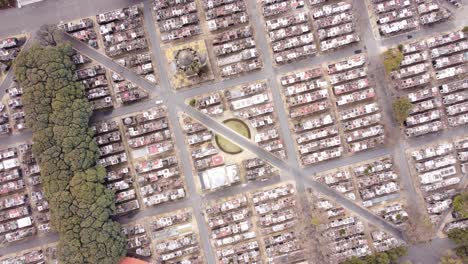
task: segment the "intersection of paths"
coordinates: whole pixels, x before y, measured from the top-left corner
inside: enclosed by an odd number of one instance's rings
[[[252,81],[269,78],[272,91],[284,139],[292,143],[291,133],[287,125],[287,119],[276,79],[278,75],[291,71],[319,64],[352,55],[354,50],[364,48],[368,53],[371,69],[377,71],[380,64],[380,49],[385,46],[393,46],[405,40],[403,35],[381,41],[375,40],[369,27],[364,23],[369,23],[366,9],[358,6],[365,3],[357,0],[355,10],[361,12],[359,23],[364,25],[361,37],[364,41],[357,45],[345,48],[336,52],[276,68],[272,67],[268,41],[265,36],[262,19],[253,2],[247,1],[251,14],[252,25],[255,29],[257,42],[265,64],[262,70],[220,83],[204,85],[199,88],[176,92],[171,89],[167,77],[162,56],[155,56],[161,80],[158,86],[153,85],[127,69],[115,63],[111,59],[76,40],[66,36],[76,49],[110,69],[120,73],[123,77],[163,99],[169,107],[169,119],[173,127],[177,147],[184,171],[190,198],[173,203],[145,209],[129,217],[122,217],[120,221],[125,223],[137,219],[187,207],[193,208],[200,232],[202,247],[210,264],[215,259],[209,242],[207,229],[201,213],[201,201],[205,199],[216,199],[266,186],[274,182],[295,179],[299,191],[304,191],[305,185],[323,194],[364,219],[399,238],[404,239],[403,235],[399,229],[364,208],[349,200],[327,186],[312,180],[310,175],[329,169],[352,164],[376,157],[392,154],[403,157],[404,146],[418,146],[420,142],[428,143],[430,141],[447,139],[464,134],[463,128],[444,131],[429,139],[425,138],[406,140],[397,133],[396,144],[346,157],[303,169],[299,168],[296,153],[292,144],[287,144],[288,159],[284,162],[210,117],[203,114],[188,106],[184,102],[185,98]],[[280,169],[282,178],[265,183],[250,183],[246,186],[235,186],[225,192],[218,192],[204,196],[196,193],[190,158],[189,160],[183,133],[178,122],[178,115],[180,111],[187,113],[215,132],[224,136]],[[6,254],[56,241],[56,234],[50,234],[41,238],[14,244],[0,249],[0,254]],[[96,120],[106,119],[146,109],[155,106],[151,100],[113,110],[111,113],[101,113],[94,116]],[[162,54],[150,11],[150,0],[144,3],[146,26],[149,30],[149,38],[152,44],[153,54]],[[467,19],[459,16],[459,11],[454,21],[416,32],[414,35],[421,37],[451,29],[457,26],[466,24]],[[405,158],[396,164],[404,169],[403,184],[407,193],[414,193]],[[25,132],[1,140],[3,146],[30,139],[31,133]],[[114,8],[126,6],[142,1],[113,1]],[[390,114],[388,100],[383,100],[384,113]],[[385,95],[387,87],[383,85],[377,88],[380,96]],[[0,88],[5,89],[11,82],[11,73]],[[83,10],[81,16],[94,15],[96,11]],[[0,29],[0,35],[8,34],[11,29],[8,25],[5,29]],[[76,17],[76,13],[63,15],[65,21]],[[96,9],[104,11],[112,9],[102,1],[103,7]],[[36,29],[37,24],[30,24],[22,29]],[[51,23],[58,21],[56,19],[44,22]],[[0,12],[0,21],[5,18]],[[61,1],[56,1],[57,7]]]

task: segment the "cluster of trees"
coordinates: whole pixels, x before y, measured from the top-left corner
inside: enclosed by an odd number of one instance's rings
[[[468,218],[468,192],[462,192],[462,193],[456,196],[455,197],[453,201],[454,211],[458,213],[462,218]]]
[[[468,263],[468,229],[453,229],[448,233],[448,237],[456,244],[455,253],[459,259],[455,260],[459,262],[453,262],[456,263]],[[453,205],[454,211],[458,213],[461,218],[468,218],[468,192],[465,191],[456,196],[453,201]]]
[[[60,236],[58,252],[61,263],[92,263],[115,264],[125,253],[125,238],[120,232],[120,225],[110,217],[115,209],[114,193],[104,186],[105,169],[95,164],[99,156],[97,146],[93,139],[93,133],[89,126],[89,119],[92,113],[91,107],[85,96],[84,89],[74,76],[75,66],[71,60],[73,52],[71,45],[44,48],[36,44],[27,51],[22,52],[15,61],[14,72],[18,81],[24,90],[24,101],[27,125],[33,130],[33,152],[41,168],[41,178],[51,211],[51,224]]]
[[[387,251],[378,253],[361,258],[354,257],[342,263],[345,264],[395,264],[399,263],[399,258],[407,254],[407,248],[402,246]]]
[[[456,244],[455,252],[458,257],[464,262],[462,263],[468,263],[468,229],[464,228],[466,229],[457,228],[452,230],[448,233],[448,237]]]
[[[192,98],[191,100],[190,98],[189,104],[190,106],[195,107],[196,103],[196,99]]]
[[[385,69],[388,73],[392,71],[400,69],[400,64],[403,59],[404,56],[401,50],[402,46],[397,47],[399,48],[390,49],[385,52],[384,51],[383,57],[384,55],[384,67]]]
[[[403,125],[405,120],[407,119],[413,106],[410,101],[407,97],[399,97],[394,101],[392,106],[395,117],[395,118],[400,125]]]

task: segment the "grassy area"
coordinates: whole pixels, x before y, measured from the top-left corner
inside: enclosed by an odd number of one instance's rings
[[[404,55],[400,49],[394,48],[395,49],[390,49],[385,52],[384,51],[383,57],[384,55],[384,64],[385,70],[389,73],[392,71],[400,69],[400,64],[403,59]]]
[[[242,148],[241,148],[227,139],[219,135],[216,135],[215,138],[217,144],[220,149],[225,152],[229,154],[237,154],[241,152],[242,152]],[[245,123],[240,120],[236,119],[228,119],[223,122],[224,124],[241,135],[249,139],[251,135],[248,127]]]

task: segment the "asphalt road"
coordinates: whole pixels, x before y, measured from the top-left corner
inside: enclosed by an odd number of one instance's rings
[[[304,178],[304,182],[308,183],[310,187],[327,196],[351,210],[360,215],[366,220],[371,222],[375,225],[383,228],[398,237],[402,238],[400,231],[380,218],[374,215],[367,210],[350,201],[343,197],[337,192],[322,184],[315,182],[310,179],[305,179],[307,175],[301,174],[297,167],[291,167],[286,163],[260,148],[252,142],[242,137],[228,128],[219,124],[214,120],[204,115],[185,105],[184,100],[181,96],[175,96],[176,93],[167,90],[161,87],[169,87],[168,80],[164,81],[164,74],[161,74],[161,84],[156,86],[141,78],[132,72],[122,67],[100,53],[73,39],[69,39],[74,45],[76,49],[96,60],[113,71],[119,72],[123,77],[146,89],[166,101],[167,105],[176,106],[181,110],[189,114],[216,132],[224,135],[244,148],[249,150],[258,156],[263,158],[282,170],[283,175],[292,174],[296,180]],[[189,172],[190,175],[186,175],[186,179],[190,197],[187,201],[174,206],[166,205],[164,209],[155,209],[145,210],[135,216],[139,218],[161,213],[178,206],[185,206],[194,208],[195,216],[199,225],[202,241],[202,245],[205,249],[209,244],[209,240],[207,236],[202,234],[207,234],[207,230],[201,215],[200,210],[201,201],[199,196],[194,189],[193,178],[191,174],[191,168],[187,153],[181,155],[183,167],[185,172]],[[134,104],[129,107],[121,108],[108,113],[103,113],[96,116],[95,119],[103,119],[119,115],[123,115],[152,107],[153,101],[146,101],[140,104]],[[8,247],[0,249],[0,254],[5,254],[38,245],[43,243],[34,239],[23,243],[14,244]],[[9,137],[9,142],[24,140],[23,135]],[[185,149],[183,141],[181,147],[181,140],[175,140],[180,149]],[[207,260],[212,254],[211,247],[207,247]],[[170,111],[170,116],[175,116],[175,108],[169,107]],[[157,65],[161,72],[164,67],[159,60]],[[176,116],[169,119],[173,125],[177,121]],[[283,107],[281,102],[278,107]],[[176,138],[178,132],[175,130]]]
[[[446,238],[436,238],[428,243],[414,245],[409,248],[407,256],[403,257],[400,261],[400,264],[408,260],[412,262],[410,263],[417,264],[439,264],[440,258],[443,255],[449,250],[454,248],[455,246],[453,242]]]
[[[5,94],[7,89],[10,87],[13,82],[13,78],[14,76],[13,71],[9,71],[6,76],[2,83],[0,83],[0,94]]]
[[[415,188],[404,150],[404,146],[406,141],[400,130],[400,128],[393,117],[393,113],[391,101],[386,98],[392,98],[389,96],[390,86],[383,68],[382,45],[374,36],[371,21],[368,12],[364,12],[359,18],[359,26],[361,29],[361,37],[365,44],[369,63],[369,70],[376,90],[378,95],[379,104],[382,109],[383,119],[386,127],[387,135],[387,142],[392,142],[394,163],[398,169],[399,176],[402,183],[403,190],[409,203],[416,204],[420,206],[414,206],[418,211],[410,211],[409,214],[416,214],[423,215],[426,213],[425,205]],[[364,1],[356,1],[354,7],[359,10],[368,10]]]
[[[188,206],[193,209],[194,216],[197,222],[199,235],[205,258],[209,263],[216,263],[216,259],[210,242],[210,238],[206,222],[202,214],[202,205],[203,203],[200,195],[197,191],[195,182],[195,178],[192,172],[190,156],[186,147],[184,132],[179,124],[177,108],[171,107],[171,103],[177,95],[173,93],[168,76],[165,72],[165,65],[163,60],[163,56],[157,56],[157,54],[163,54],[159,44],[159,39],[156,35],[156,29],[151,14],[151,5],[148,1],[144,3],[145,24],[148,30],[150,41],[152,44],[152,51],[156,60],[156,66],[160,71],[160,85],[164,93],[168,95],[165,102],[168,107],[168,115],[169,121],[172,127],[172,131],[175,137],[176,148],[179,153],[178,157],[181,164],[182,170],[184,175],[189,197],[186,201]]]
[[[157,64],[160,71],[161,85],[155,86],[129,70],[117,64],[104,55],[82,43],[68,36],[67,40],[71,42],[76,49],[91,58],[99,62],[106,67],[121,74],[124,78],[149,91],[165,101],[168,106],[177,107],[179,111],[183,111],[199,121],[216,133],[221,134],[243,148],[246,149],[277,167],[281,169],[284,173],[292,175],[296,178],[299,177],[306,178],[306,175],[296,167],[292,167],[286,162],[277,158],[270,153],[260,148],[250,140],[243,137],[227,127],[218,123],[216,120],[197,111],[193,108],[185,104],[183,96],[172,96],[175,92],[161,88],[168,85],[164,81],[164,66]],[[336,201],[342,201],[344,207],[351,210],[372,223],[377,226],[384,226],[387,231],[402,238],[401,233],[397,228],[376,216],[366,209],[345,198],[339,193],[333,190],[327,186],[319,183],[308,185],[317,191]],[[348,161],[348,164],[354,163],[353,160],[360,155],[352,155]],[[276,108],[283,107],[280,101],[281,105],[276,105]],[[224,87],[225,83],[222,83],[220,88]],[[288,153],[288,155],[293,155],[293,153]],[[309,182],[313,180],[308,179]],[[377,222],[372,221],[377,220]]]
[[[27,6],[20,9],[8,9],[0,11],[0,38],[6,37],[20,33],[28,33],[36,31],[42,24],[54,24],[63,21],[68,21],[98,14],[99,13],[123,7],[142,2],[141,0],[101,0],[97,1],[93,0],[48,0]]]
[[[283,104],[283,100],[281,94],[281,88],[277,79],[279,75],[275,72],[274,63],[270,54],[270,45],[264,32],[264,24],[261,13],[259,11],[254,1],[247,1],[247,10],[249,10],[249,14],[251,19],[251,23],[254,30],[256,42],[260,55],[263,60],[264,67],[262,69],[264,71],[263,79],[267,79],[273,98],[273,102],[275,106],[275,113],[278,120],[279,129],[287,155],[286,163],[291,167],[299,167],[298,157],[296,156],[295,144],[289,125],[288,115]],[[283,170],[282,176],[284,180],[295,180],[298,191],[303,192],[305,188],[301,177],[297,177],[292,178],[292,175]]]
[[[408,34],[380,41],[375,39],[369,28],[368,14],[363,1],[354,1],[361,32],[361,43],[332,53],[274,68],[269,53],[269,44],[264,34],[263,21],[252,1],[248,1],[252,24],[256,33],[257,43],[266,65],[262,70],[234,79],[207,85],[194,89],[177,92],[171,90],[161,56],[156,56],[156,65],[160,73],[160,84],[156,86],[146,81],[127,69],[120,66],[104,55],[73,39],[69,39],[79,51],[87,55],[112,70],[120,73],[123,77],[164,100],[169,107],[169,117],[175,135],[175,139],[186,178],[189,195],[189,199],[158,207],[145,209],[129,217],[120,218],[122,222],[166,212],[185,207],[194,207],[203,248],[209,260],[214,260],[207,233],[207,229],[202,215],[200,206],[203,199],[217,199],[231,194],[248,190],[270,183],[251,183],[246,186],[235,186],[225,192],[218,192],[202,197],[196,192],[190,161],[185,145],[185,140],[177,119],[177,112],[184,111],[214,131],[223,135],[237,144],[269,162],[280,169],[285,177],[280,180],[295,178],[300,189],[308,186],[336,201],[374,225],[380,227],[398,237],[403,238],[400,230],[362,207],[347,199],[329,187],[312,180],[310,176],[314,173],[359,162],[368,159],[393,153],[402,157],[405,146],[418,146],[421,141],[438,140],[463,134],[463,129],[448,130],[437,135],[411,140],[404,144],[404,138],[399,137],[399,130],[395,139],[398,144],[365,152],[314,166],[303,170],[299,168],[289,129],[287,129],[287,118],[276,81],[277,76],[284,73],[352,55],[355,49],[364,49],[368,54],[373,72],[378,72],[381,63],[379,55],[384,46],[393,46],[406,39]],[[276,108],[281,126],[283,137],[287,144],[288,160],[284,161],[261,149],[257,145],[207,116],[196,111],[184,103],[183,99],[207,92],[265,78],[270,80]],[[0,11],[0,37],[4,37],[22,32],[33,32],[41,25],[88,16],[101,12],[138,3],[143,1],[119,0],[84,1],[72,0],[48,0],[42,3],[23,8]],[[467,25],[467,20],[460,10],[452,21],[409,34],[416,38]],[[97,114],[94,118],[99,120],[143,110],[153,106],[153,99],[117,109],[110,112]],[[0,249],[0,254],[5,254],[40,245],[56,240],[56,235],[52,234],[42,239],[29,240]],[[145,4],[146,23],[154,54],[162,54],[156,33],[150,17],[149,6]],[[31,134],[27,132],[1,139],[1,145],[9,145],[29,139]],[[379,96],[386,95],[387,91],[385,85],[377,85]],[[389,117],[391,110],[388,102],[383,100],[384,113]],[[384,83],[383,74],[377,74],[375,82]],[[411,185],[403,177],[405,189],[410,192]],[[0,90],[7,88],[8,82],[1,84]],[[394,127],[391,122],[387,129]],[[274,183],[281,179],[273,179]]]

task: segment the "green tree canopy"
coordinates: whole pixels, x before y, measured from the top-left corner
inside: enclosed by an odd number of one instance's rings
[[[399,260],[399,258],[407,254],[407,248],[405,247],[396,247],[398,248],[391,249],[387,251],[383,252],[376,253],[372,255],[366,256],[362,258],[353,257],[346,261],[342,263],[345,264],[397,264]]]
[[[392,72],[392,71],[400,69],[400,65],[402,61],[404,56],[401,50],[402,46],[398,47],[400,48],[396,48],[390,49],[388,50],[383,53],[384,59],[384,67],[387,72],[388,73]]]
[[[413,106],[408,98],[404,97],[399,97],[394,101],[392,106],[395,118],[396,119],[398,123],[402,125],[409,115],[410,112],[413,107]]]
[[[453,201],[454,210],[460,214],[462,218],[468,218],[468,192],[462,192],[462,193],[456,196]]]
[[[24,91],[25,112],[27,125],[33,130],[33,152],[41,168],[41,179],[44,185],[44,192],[50,205],[52,227],[59,232],[60,238],[58,250],[60,262],[68,264],[91,263],[116,264],[125,253],[125,237],[121,236],[119,224],[112,220],[111,216],[115,209],[114,193],[106,188],[104,184],[105,169],[95,164],[99,156],[97,146],[93,139],[93,133],[88,124],[92,113],[91,107],[85,96],[84,88],[81,83],[76,81],[74,75],[75,67],[71,60],[73,52],[71,45],[60,45],[56,47],[42,47],[34,44],[29,50],[21,53],[15,61],[14,72]]]
[[[461,258],[464,263],[468,262],[468,229],[465,229],[457,228],[452,230],[448,233],[448,237],[452,240],[453,240],[456,245],[455,252],[457,256]]]

